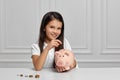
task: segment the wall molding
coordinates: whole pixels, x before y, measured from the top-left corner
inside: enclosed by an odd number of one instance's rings
[[[115,27],[115,31],[111,29],[114,29],[109,23],[109,16],[115,17],[109,13],[115,10],[113,8],[120,7],[118,4],[119,1],[115,2],[112,6],[111,3],[115,1],[110,0],[76,0],[78,1],[70,0],[69,2],[65,0],[36,0],[35,2],[31,0],[31,1],[28,0],[23,2],[23,0],[19,3],[14,0],[12,0],[14,3],[8,0],[0,0],[0,29],[0,67],[33,67],[31,59],[31,50],[30,46],[31,46],[30,42],[34,41],[38,39],[40,24],[40,22],[44,14],[49,11],[59,11],[63,16],[65,20],[66,32],[65,34],[71,45],[72,49],[75,54],[79,67],[120,67],[120,48],[118,43],[117,45],[113,36],[115,35],[114,32],[120,28],[116,27]],[[16,32],[20,30],[21,34],[20,33],[18,37],[12,33],[11,34],[12,30],[16,30]],[[21,27],[21,24],[18,24],[19,27],[16,28],[18,17],[22,24],[23,23],[22,25],[27,25],[28,27],[23,26]],[[27,29],[30,27],[31,31],[27,30],[28,34],[26,35],[24,36],[25,31],[22,34],[23,28]],[[13,39],[9,37],[13,37],[13,35],[20,39],[20,40],[15,38]],[[25,7],[22,14],[20,10]],[[25,20],[20,17],[24,17],[29,16],[25,19]],[[28,43],[26,45],[27,40],[29,40],[31,41]],[[26,36],[30,34],[29,39],[27,39],[28,37],[29,36]],[[111,35],[110,31],[114,33]],[[20,6],[16,5],[16,4],[17,3]],[[23,6],[21,6],[22,2],[23,4]],[[114,20],[112,24],[116,23],[114,22]],[[17,41],[15,42],[15,44],[13,40]],[[120,15],[117,12],[118,16]],[[115,21],[119,21],[118,19]],[[117,39],[120,39],[118,38],[114,37]],[[26,16],[24,15],[25,14],[27,14]],[[15,9],[10,9],[13,8]],[[111,8],[113,9],[108,9]],[[11,17],[12,14],[12,19]],[[22,16],[17,16],[20,15]],[[118,26],[120,25],[119,23]]]
[[[30,53],[31,52],[31,48],[29,47],[32,45],[24,45],[24,42],[20,42],[22,43],[22,46],[18,44],[13,45],[9,45],[8,42],[9,41],[12,39],[9,40],[10,36],[7,35],[12,32],[9,32],[9,30],[11,26],[7,26],[8,24],[7,18],[8,19],[7,17],[9,17],[7,13],[8,12],[10,12],[9,9],[6,8],[9,6],[6,5],[7,1],[5,0],[1,0],[1,4],[2,4],[0,7],[1,11],[0,9],[1,13],[0,11],[1,15],[1,22],[0,20],[1,23],[0,29],[1,28],[0,34],[1,32],[0,37],[1,35],[0,44],[1,44],[0,47],[1,45],[0,54],[1,54],[5,53],[4,54],[8,53],[12,54],[13,53],[17,53],[15,54],[19,53],[17,54],[22,53]],[[30,34],[34,33],[33,40],[37,39],[37,33],[34,32],[36,32],[37,26],[39,25],[38,18],[39,14],[40,16],[39,11],[39,0],[35,0],[37,1],[35,2],[31,5],[35,5],[33,8],[34,12],[35,10],[34,14],[37,14],[34,16],[34,20],[35,19],[33,23],[34,23],[34,27],[33,25],[34,30],[32,31],[35,31]],[[31,4],[30,2],[29,6]],[[13,3],[8,3],[11,4]],[[13,25],[12,23],[11,25]],[[10,41],[9,43],[11,43]],[[21,2],[22,4],[22,1]]]
[[[101,1],[101,10],[102,14],[101,12],[102,20],[101,18],[102,30],[101,28],[102,39],[101,37],[102,45],[101,53],[102,55],[105,54],[109,55],[107,54],[114,55],[120,55],[120,47],[110,46],[109,47],[108,41],[109,43],[108,39],[109,41],[108,36],[109,36],[108,29],[109,25],[108,27],[108,13],[109,15],[108,10],[109,6],[108,8],[108,1],[110,0],[103,0],[105,1]],[[103,34],[102,32],[103,30]]]

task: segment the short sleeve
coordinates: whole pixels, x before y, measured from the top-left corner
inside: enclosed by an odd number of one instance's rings
[[[72,50],[70,44],[66,38],[64,40],[64,49]]]
[[[31,49],[32,55],[40,55],[40,49],[38,45],[39,44],[32,44],[31,48],[33,49]]]

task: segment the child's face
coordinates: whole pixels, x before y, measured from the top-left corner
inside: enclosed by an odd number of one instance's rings
[[[60,33],[61,35],[62,26],[62,22],[59,21],[55,19],[51,21],[46,25],[45,31],[46,33],[46,39],[47,41],[51,41],[53,39],[57,39],[55,38],[59,37]]]

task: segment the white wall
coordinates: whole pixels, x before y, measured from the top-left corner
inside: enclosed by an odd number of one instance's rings
[[[70,42],[70,43],[75,54],[80,67],[105,67],[120,66],[120,4],[119,6],[120,0],[68,0],[16,0],[0,0],[0,67],[33,67],[31,63],[31,50],[30,48],[32,43],[33,43],[37,40],[40,23],[42,17],[46,12],[51,11],[51,10],[60,12],[63,15],[65,23],[65,35]]]

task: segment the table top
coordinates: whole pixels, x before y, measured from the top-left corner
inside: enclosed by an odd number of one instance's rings
[[[0,68],[0,80],[104,80],[102,79],[107,80],[120,80],[120,68],[85,68],[73,69],[70,71],[65,72],[61,73],[56,72],[56,70],[52,68],[45,68],[40,71],[35,71],[34,69],[30,68]],[[40,76],[39,78],[35,78],[36,73],[37,75],[41,75]]]

